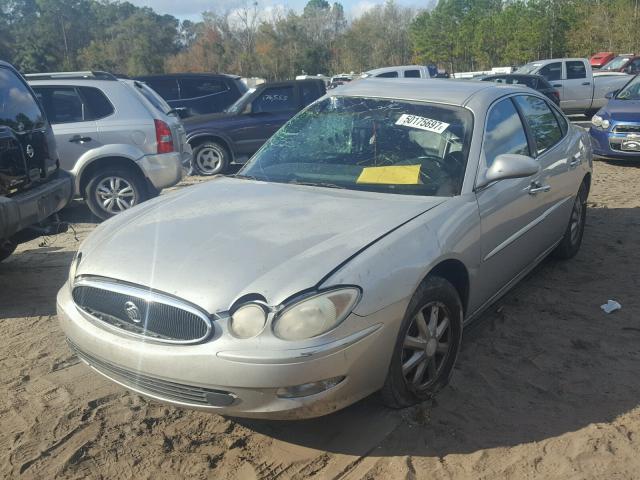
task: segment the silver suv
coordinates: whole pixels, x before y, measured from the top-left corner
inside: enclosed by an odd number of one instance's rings
[[[158,194],[161,189],[175,185],[183,177],[185,169],[190,167],[192,154],[180,119],[159,95],[142,82],[117,78],[105,72],[66,72],[28,75],[27,79],[38,97],[53,127],[62,167],[74,175],[76,196],[84,198],[93,213],[104,220]]]

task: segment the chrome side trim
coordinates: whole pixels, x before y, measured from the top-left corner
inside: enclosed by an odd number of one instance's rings
[[[140,334],[123,329],[110,324],[98,318],[87,311],[73,301],[74,305],[78,311],[84,318],[98,326],[120,334],[143,340],[147,342],[154,343],[185,345],[200,343],[209,337],[213,330],[213,325],[207,313],[199,309],[188,303],[162,293],[109,280],[83,277],[79,277],[71,287],[72,290],[77,287],[86,286],[140,298],[150,303],[158,303],[168,305],[178,309],[181,309],[198,317],[204,322],[207,328],[205,335],[197,339],[187,340],[176,340],[160,338]]]
[[[569,200],[574,198],[570,196],[558,202],[548,209],[538,217],[508,238],[496,247],[483,258],[483,261],[486,261],[501,251],[537,225],[544,221],[547,217]]]

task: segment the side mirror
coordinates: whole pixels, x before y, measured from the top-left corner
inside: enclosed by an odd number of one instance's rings
[[[608,92],[605,96],[606,99],[611,99],[615,97],[618,94],[619,90],[613,90],[615,91]]]
[[[539,173],[539,165],[536,160],[528,156],[516,154],[501,154],[495,158],[493,163],[486,173],[484,179],[478,182],[477,188],[483,187],[495,181],[518,178],[525,178]]]

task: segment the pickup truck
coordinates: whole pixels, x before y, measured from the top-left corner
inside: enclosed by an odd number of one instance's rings
[[[213,175],[225,172],[231,163],[243,164],[285,123],[302,109],[326,93],[325,81],[318,79],[307,79],[259,84],[256,88],[250,89],[232,105],[221,113],[189,117],[183,121],[188,141],[193,150],[193,168],[199,175]]]
[[[407,65],[409,66],[398,66],[378,68],[364,72],[361,76],[361,78],[432,78],[437,77],[438,74],[436,66]]]
[[[51,235],[66,230],[66,224],[56,221],[56,213],[67,205],[72,196],[73,184],[71,175],[60,169],[53,131],[33,92],[24,79],[10,64],[0,61],[0,261],[9,257],[20,243],[45,235]]]
[[[554,88],[558,90],[560,97],[560,107],[566,114],[583,114],[590,117],[608,102],[606,94],[619,89],[629,81],[629,76],[614,73],[610,75],[601,74],[595,77],[588,59],[582,58],[558,58],[531,62],[517,69],[517,74],[537,74],[548,80]]]

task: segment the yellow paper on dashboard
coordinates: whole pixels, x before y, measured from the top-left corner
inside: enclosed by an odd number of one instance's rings
[[[365,167],[358,178],[356,183],[378,184],[415,185],[419,184],[420,169],[421,165],[401,165],[399,166]]]

